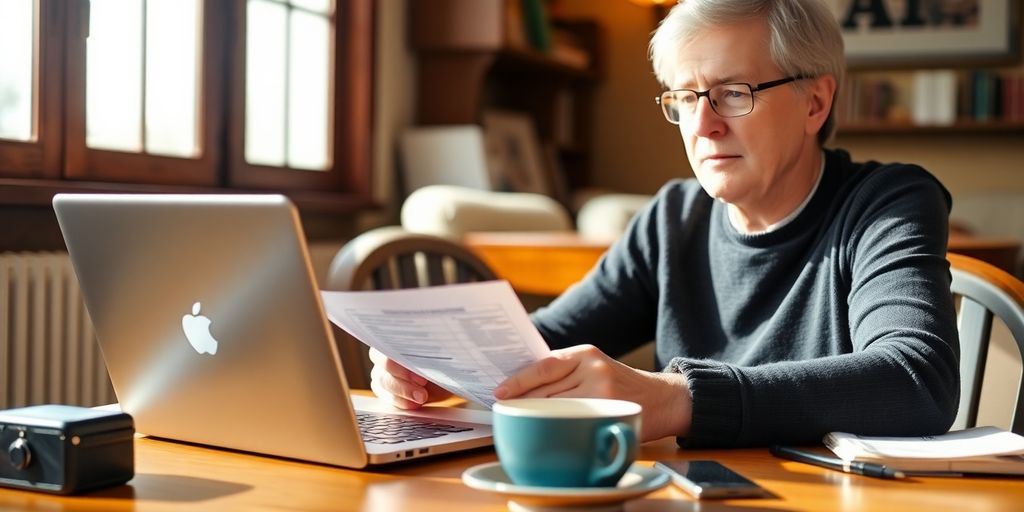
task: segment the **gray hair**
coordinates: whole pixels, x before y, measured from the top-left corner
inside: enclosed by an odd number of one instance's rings
[[[769,48],[772,61],[788,76],[813,76],[830,75],[834,77],[838,88],[843,82],[845,70],[844,48],[840,28],[834,14],[821,0],[679,0],[654,33],[650,43],[649,51],[656,77],[665,87],[672,87],[678,64],[675,57],[678,49],[709,28],[761,18],[766,20],[770,34]],[[832,136],[836,126],[835,113],[836,101],[833,97],[832,110],[818,134],[818,141],[821,145]]]

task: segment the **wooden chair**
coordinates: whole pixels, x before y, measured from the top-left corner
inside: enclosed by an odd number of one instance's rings
[[[951,429],[961,429],[976,426],[980,395],[991,333],[993,317],[998,318],[1005,323],[1013,338],[1020,353],[1024,355],[1024,283],[999,268],[974,258],[951,253],[946,256],[950,262],[952,275],[951,292],[960,298],[958,325],[960,340],[961,399],[957,417]],[[1011,431],[1024,435],[1024,372],[1018,374],[1015,380],[1017,387],[1015,406],[1011,422]]]
[[[412,288],[497,279],[494,272],[472,252],[456,242],[432,235],[412,233],[396,226],[388,226],[367,231],[345,244],[331,262],[324,290],[379,290]],[[345,367],[347,381],[352,387],[369,389],[369,371],[371,365],[365,345],[339,329],[335,329],[335,336]]]

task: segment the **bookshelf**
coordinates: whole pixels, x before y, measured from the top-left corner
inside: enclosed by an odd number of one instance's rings
[[[1024,133],[1024,71],[1018,68],[993,69],[854,71],[848,76],[837,107],[839,119],[838,131],[840,135],[914,134],[927,135],[958,135],[1004,133]]]
[[[531,9],[544,8],[545,4],[538,0],[411,0],[409,22],[411,46],[416,53],[418,66],[416,123],[420,125],[483,124],[484,113],[492,109],[520,113],[530,117],[539,138],[540,150],[550,157],[546,161],[551,180],[562,184],[553,187],[555,198],[567,203],[570,192],[589,184],[592,91],[601,79],[601,31],[596,21],[581,19],[538,19]],[[543,31],[547,42],[536,40],[538,30]]]

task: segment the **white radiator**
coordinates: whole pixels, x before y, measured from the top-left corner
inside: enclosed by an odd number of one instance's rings
[[[90,406],[116,402],[89,317],[84,306],[75,274],[66,253],[2,253],[0,257],[0,409],[48,403],[54,403]]]

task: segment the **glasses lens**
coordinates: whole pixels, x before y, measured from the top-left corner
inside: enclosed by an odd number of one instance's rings
[[[687,115],[692,114],[697,98],[696,94],[691,91],[665,91],[661,97],[661,103],[664,115],[668,121],[674,124],[678,124],[682,115]]]
[[[719,84],[710,89],[709,98],[715,111],[722,117],[731,117],[742,116],[750,113],[753,108],[753,96],[750,86],[746,84]]]

